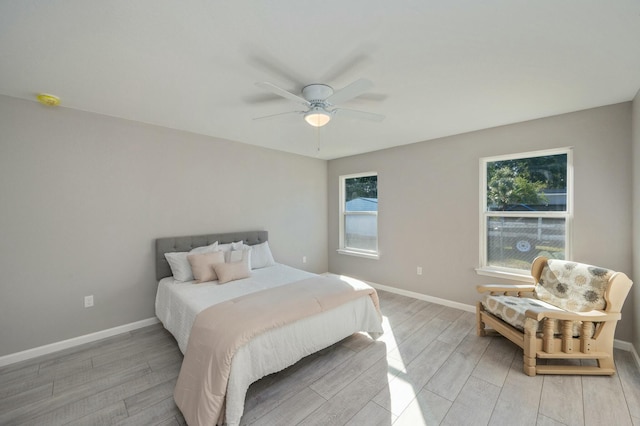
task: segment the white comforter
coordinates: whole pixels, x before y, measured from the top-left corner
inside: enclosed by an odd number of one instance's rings
[[[255,338],[249,343],[238,350],[233,358],[227,391],[226,410],[226,421],[230,426],[239,424],[243,412],[246,392],[250,384],[268,374],[282,370],[308,355],[326,347],[358,331],[365,331],[376,337],[382,333],[381,321],[371,299],[367,296],[334,309],[267,332]],[[310,273],[283,265],[279,264],[274,266],[252,271],[250,278],[219,285],[215,282],[199,284],[178,282],[171,277],[162,279],[159,284],[156,300],[156,314],[166,328],[174,335],[182,352],[186,350],[191,327],[197,314],[209,306],[243,295],[301,280],[314,275]]]

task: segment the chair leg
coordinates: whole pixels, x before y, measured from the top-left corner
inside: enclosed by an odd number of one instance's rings
[[[531,376],[536,376],[536,358],[534,357],[529,357],[525,354],[523,357],[523,371],[526,375]]]
[[[484,311],[484,307],[483,307],[481,302],[477,302],[476,312],[477,326],[477,336],[481,337],[485,337],[486,336],[485,325],[483,321],[482,322],[482,317],[481,312]]]
[[[602,358],[598,358],[597,361],[598,367],[602,369],[610,369],[614,371],[615,371],[615,364],[613,359],[613,355],[609,356],[611,357]],[[611,373],[614,374],[616,373]]]
[[[613,344],[616,325],[616,322],[609,322],[601,325],[602,329],[601,329],[598,337],[599,341],[597,347],[598,351],[605,352],[608,356],[597,359],[598,368],[611,371],[611,375],[615,374],[615,366],[613,348]]]
[[[531,376],[536,376],[536,335],[531,333],[529,330],[525,329],[524,341],[523,350],[524,353],[523,358],[523,370],[526,375]]]

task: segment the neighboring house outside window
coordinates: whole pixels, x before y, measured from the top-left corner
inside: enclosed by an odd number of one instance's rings
[[[377,220],[378,210],[377,173],[372,172],[340,176],[340,188],[339,192],[340,200],[339,253],[348,254],[372,258],[378,258],[378,237]]]
[[[477,273],[500,276],[506,274],[530,276],[530,266],[535,257],[541,255],[551,258],[570,259],[571,255],[572,181],[572,152],[570,148],[533,152],[481,159],[480,266]]]

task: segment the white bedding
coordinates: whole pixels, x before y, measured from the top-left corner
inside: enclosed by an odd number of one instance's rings
[[[370,297],[367,296],[318,315],[312,316],[288,325],[263,333],[238,350],[233,358],[227,391],[226,410],[226,423],[231,426],[239,424],[243,411],[246,392],[250,384],[268,374],[282,370],[308,355],[326,347],[358,331],[365,331],[376,337],[382,334],[381,321]],[[222,285],[216,282],[197,284],[190,282],[179,282],[170,277],[162,279],[159,283],[156,299],[156,314],[166,328],[174,335],[182,352],[186,350],[191,327],[198,313],[209,306],[243,295],[305,279],[314,275],[310,273],[280,264],[251,271],[251,277]]]

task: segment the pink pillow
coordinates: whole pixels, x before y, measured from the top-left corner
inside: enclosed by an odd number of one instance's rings
[[[213,266],[218,277],[218,283],[223,284],[231,281],[249,277],[250,275],[249,260],[247,256],[242,260],[237,262],[225,263],[218,263]]]
[[[224,263],[224,253],[220,251],[216,251],[214,252],[199,254],[191,254],[187,256],[187,258],[191,266],[192,272],[196,283],[200,283],[204,282],[213,281],[218,278],[214,268],[216,264]]]

